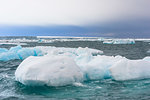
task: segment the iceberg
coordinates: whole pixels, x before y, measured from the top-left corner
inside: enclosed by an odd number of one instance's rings
[[[121,56],[109,56],[101,55],[103,52],[99,50],[87,48],[74,48],[52,47],[40,47],[28,48],[14,47],[16,48],[11,48],[6,54],[11,51],[12,52],[17,52],[12,54],[12,58],[13,57],[20,59],[25,59],[19,66],[16,71],[15,74],[16,80],[26,85],[38,85],[59,86],[63,86],[72,84],[84,81],[93,80],[97,80],[110,78],[118,81],[131,80],[139,79],[150,78],[150,57],[146,57],[142,59],[138,60],[131,60]],[[17,53],[17,56],[13,55]],[[40,56],[40,55],[44,55],[45,56]],[[40,57],[35,57],[35,56],[39,56]]]
[[[80,56],[72,56],[64,54],[55,54],[47,55],[39,57],[33,57],[31,56],[27,58],[20,64],[15,73],[16,80],[22,83],[22,84],[29,85],[37,86],[39,85],[58,86],[63,86],[80,82],[88,80],[96,80],[108,78],[111,78],[111,73],[110,75],[109,69],[114,63],[122,59],[126,59],[125,58],[120,56],[112,57],[98,55],[98,56],[87,55],[88,53],[87,54],[83,53],[82,52]]]
[[[17,59],[21,59],[22,60],[30,56],[39,56],[43,55],[41,50],[37,48],[23,48],[20,46],[14,46],[16,47],[12,47],[8,50],[3,48],[0,48],[0,61],[5,61]]]
[[[149,56],[144,58],[143,59],[143,60],[148,61],[150,61],[150,57]]]
[[[150,61],[146,60],[136,60],[122,59],[122,60],[116,63],[111,67],[110,66],[110,70],[112,77],[116,80],[122,81],[125,80],[132,80],[139,79],[150,78]]]
[[[103,51],[99,50],[86,47],[84,48],[80,47],[76,48],[72,48],[58,47],[44,46],[38,46],[34,48],[37,49],[38,49],[42,51],[42,53],[46,55],[46,54],[51,55],[57,55],[62,54],[69,53],[73,55],[77,56],[84,53],[88,53],[89,55],[102,54],[103,54]]]
[[[108,78],[111,78],[111,73],[110,75],[109,69],[112,65],[122,59],[127,59],[125,58],[120,56],[112,57],[97,55],[99,56],[93,56],[91,55],[87,56],[86,54],[82,53],[82,55],[78,56],[69,56],[65,54],[61,54],[57,55],[57,54],[41,56],[42,57],[35,57],[31,56],[27,58],[20,64],[15,73],[16,82],[17,80],[23,84],[28,85],[38,86],[40,85],[57,86],[63,86],[72,84],[88,80],[96,80]]]
[[[114,40],[113,44],[135,44],[135,41],[132,39],[118,39]]]
[[[18,58],[22,60],[30,56],[42,56],[43,55],[41,51],[41,50],[33,48],[34,49],[25,48],[23,48],[17,52],[17,55],[20,57]]]
[[[110,39],[109,40],[105,40],[104,39],[103,44],[135,44],[135,40],[133,39]]]
[[[27,43],[15,43],[11,42],[13,43],[9,42],[5,42],[7,43],[4,42],[2,43],[0,43],[0,45],[27,45]]]
[[[77,56],[84,53],[88,53],[90,55],[101,54],[104,52],[99,50],[88,48],[89,47],[84,48],[78,47],[80,48],[68,48],[58,47],[60,48],[52,47],[33,47],[23,48],[20,46],[14,46],[16,47],[11,47],[9,50],[4,48],[0,48],[0,61],[6,61],[16,59],[20,59],[22,60],[30,56],[42,56],[47,54],[50,55],[55,55],[64,54],[70,56],[68,55],[73,56]]]
[[[106,38],[98,37],[70,37],[66,36],[68,37],[62,36],[37,36],[38,42],[41,43],[49,43],[57,41],[63,42],[64,41],[102,41]]]
[[[40,85],[56,86],[60,86],[69,85],[78,82],[82,82],[83,80],[83,74],[80,70],[80,69],[76,64],[73,59],[69,58],[71,57],[64,56],[58,55],[60,56],[49,56],[35,57],[31,56],[26,59],[20,64],[15,73],[15,77],[17,81],[21,82],[22,84],[29,85],[35,85],[42,86]]]
[[[113,44],[113,41],[111,40],[105,40],[104,39],[103,44]]]

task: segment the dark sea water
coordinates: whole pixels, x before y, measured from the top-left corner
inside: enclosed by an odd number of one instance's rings
[[[15,80],[14,72],[18,66],[22,61],[20,60],[11,60],[9,61],[0,61],[0,100],[56,100],[60,99],[79,100],[83,100],[81,99],[88,100],[149,100],[150,98],[150,79],[137,80],[123,81],[117,81],[110,79],[106,79],[90,81],[86,81],[81,84],[77,85],[72,85],[57,87],[39,86],[41,87],[30,86],[26,86],[16,81]],[[131,45],[130,44],[122,45],[104,44],[100,41],[70,41],[62,42],[58,41],[60,42],[46,43],[34,43],[30,42],[23,46],[24,47],[45,46],[67,47],[87,47],[102,50],[104,53],[104,55],[113,56],[120,55],[125,57],[129,59],[141,59],[147,56],[150,56],[150,53],[146,52],[150,49],[150,45],[148,42],[136,41],[136,43]],[[0,48],[9,48],[15,46],[13,45],[0,45]],[[37,39],[34,37],[32,37],[28,39]]]

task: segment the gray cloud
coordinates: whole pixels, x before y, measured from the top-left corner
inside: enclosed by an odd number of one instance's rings
[[[51,25],[72,25],[83,26],[91,24],[92,25],[98,24],[103,25],[107,24],[113,21],[127,20],[128,22],[128,19],[133,20],[146,19],[150,19],[150,10],[149,12],[150,6],[150,0],[0,0],[0,24],[14,25],[40,25],[44,26]]]

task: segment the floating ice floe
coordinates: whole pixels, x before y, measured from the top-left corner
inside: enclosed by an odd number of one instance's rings
[[[105,40],[104,39],[103,44],[135,44],[135,43],[134,39],[111,39],[109,40]]]
[[[2,42],[4,43],[0,43],[0,45],[27,45],[27,43],[16,43],[6,42]]]
[[[57,86],[62,86],[72,84],[78,82],[82,82],[83,80],[83,74],[80,70],[80,69],[76,64],[73,59],[70,58],[65,56],[58,55],[56,56],[48,56],[36,57],[32,57],[32,56],[26,59],[20,64],[15,73],[16,79],[18,81],[26,85],[40,85]]]
[[[94,54],[92,55],[97,54],[102,54],[103,52],[99,50],[87,48],[80,48],[82,47],[76,48],[65,48],[59,47],[61,48],[51,47],[33,47],[23,48],[20,46],[16,46],[9,49],[9,50],[4,48],[0,48],[0,61],[6,61],[16,59],[20,59],[22,60],[30,56],[40,56],[48,54],[48,55],[55,54],[69,54],[70,52],[70,56],[74,56],[79,55],[83,53],[88,53],[89,55]]]
[[[132,60],[124,59],[116,63],[111,67],[110,66],[110,70],[112,77],[116,80],[130,80],[135,79],[133,80],[138,79],[150,78],[150,59],[148,62],[148,58],[146,61],[146,59],[144,60]]]
[[[62,55],[48,55],[40,57],[30,57],[26,59],[20,64],[15,73],[16,80],[26,85],[35,85],[35,86],[39,85],[58,86],[62,86],[77,83],[75,82],[80,82],[88,80],[98,80],[108,78],[112,78],[115,80],[121,81],[126,80],[132,80],[139,79],[150,78],[150,62],[148,58],[140,60],[130,60],[120,56],[112,57],[105,56],[101,56],[99,55],[91,58],[86,56],[80,57],[71,57],[64,55],[60,54]]]
[[[136,41],[141,41],[146,42],[150,42],[150,39],[146,38],[148,39],[133,39]]]
[[[20,46],[15,46],[17,47],[12,47],[8,50],[4,48],[0,48],[0,61],[5,61],[17,59],[21,59],[22,60],[30,56],[39,56],[43,55],[41,50],[37,48],[23,48]]]
[[[148,61],[150,61],[150,57],[149,56],[144,58],[143,59],[143,60]]]
[[[24,41],[25,42],[38,42],[38,40],[36,39],[31,39],[21,38],[23,39],[19,38],[21,39],[18,38],[16,39],[1,39],[0,42],[2,44],[20,44],[25,45]]]
[[[70,52],[70,55],[79,56],[77,55],[88,53],[89,55],[102,54],[103,54],[103,51],[99,50],[86,47],[84,48],[80,47],[76,48],[69,48],[61,47],[57,47],[43,46],[45,47],[41,46],[37,46],[37,47],[34,48],[36,49],[40,49],[41,50],[43,54],[54,55],[65,54],[69,54]]]
[[[113,41],[111,40],[105,40],[104,39],[103,44],[113,44]]]
[[[37,36],[37,38],[39,41],[37,42],[42,43],[51,43],[57,41],[63,42],[64,41],[102,41],[105,39],[101,37],[71,37],[65,36],[67,37],[63,36]]]
[[[22,62],[17,69],[15,73],[16,79],[18,81],[26,85],[40,85],[57,86],[61,86],[65,85],[72,84],[75,82],[81,82],[87,80],[95,80],[99,79],[110,78],[111,77],[108,69],[116,62],[121,59],[126,59],[120,56],[113,57],[101,56],[90,57],[86,55],[87,56],[78,56],[76,57],[64,54],[61,54],[57,55],[53,54],[51,55],[47,55],[39,57],[29,57]],[[64,70],[67,68],[69,70]],[[77,73],[78,74],[73,74],[73,73]],[[79,75],[77,78],[76,75]],[[72,76],[72,74],[74,75],[76,76]],[[64,83],[62,82],[63,80],[64,82]]]
[[[89,80],[97,80],[109,78],[120,81],[127,80],[150,78],[150,57],[145,57],[144,59],[138,60],[130,60],[124,57],[120,56],[116,56],[94,55],[94,54],[98,53],[102,53],[102,51],[94,49],[86,48],[64,48],[58,47],[60,48],[52,47],[36,47],[33,49],[38,49],[42,51],[43,56],[39,57],[29,57],[22,62],[17,69],[15,73],[16,80],[26,85],[39,85],[58,86],[62,86],[76,83]]]

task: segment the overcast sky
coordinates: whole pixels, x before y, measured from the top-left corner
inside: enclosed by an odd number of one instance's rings
[[[17,27],[21,27],[22,26],[22,31],[18,29],[19,30],[18,32],[24,33],[25,28],[24,30],[23,26],[25,26],[27,31],[28,29],[30,34],[30,30],[34,30],[29,26],[35,27],[42,28],[46,27],[46,31],[44,32],[48,32],[52,31],[50,29],[55,26],[55,30],[56,29],[60,29],[61,26],[74,26],[75,30],[79,30],[76,32],[80,33],[79,29],[84,28],[81,33],[83,32],[92,33],[97,32],[95,33],[108,34],[120,34],[125,32],[128,33],[143,34],[150,34],[150,0],[0,0],[0,34],[5,33],[11,32],[11,30],[6,30],[9,28],[16,28],[15,32],[12,29],[12,33],[17,33],[17,31]],[[67,32],[69,31],[65,29],[65,30],[61,28],[63,32]],[[36,30],[32,31],[36,34]],[[42,36],[42,31],[40,31]],[[60,28],[56,28],[58,26]],[[136,33],[139,32],[140,30],[140,33]],[[37,33],[39,32],[38,30]]]

